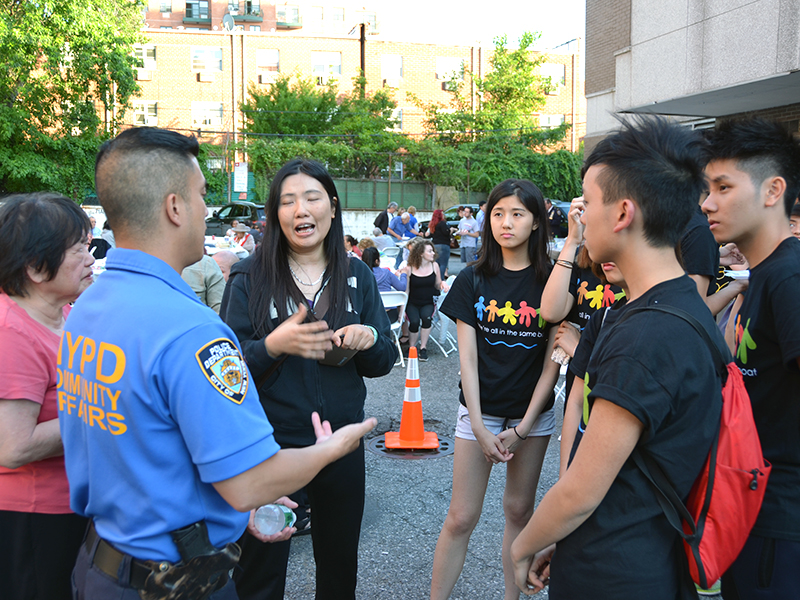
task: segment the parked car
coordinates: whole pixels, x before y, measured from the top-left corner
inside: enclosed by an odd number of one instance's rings
[[[249,221],[254,224],[258,222],[265,224],[265,211],[263,206],[247,201],[235,201],[215,210],[206,218],[206,235],[224,235],[230,229],[232,220],[236,220],[240,222]]]

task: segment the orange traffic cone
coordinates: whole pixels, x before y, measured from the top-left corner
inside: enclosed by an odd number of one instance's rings
[[[400,430],[399,432],[386,432],[385,437],[385,447],[392,449],[439,449],[438,435],[434,432],[425,432],[423,425],[417,351],[416,347],[411,347],[409,351],[407,374]]]

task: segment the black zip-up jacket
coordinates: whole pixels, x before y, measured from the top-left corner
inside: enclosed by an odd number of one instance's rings
[[[390,324],[378,290],[374,275],[361,260],[350,260],[349,292],[352,312],[347,312],[347,324],[361,324],[374,326],[379,334],[377,342],[370,348],[359,352],[342,367],[325,366],[314,360],[295,356],[272,358],[267,352],[263,337],[257,337],[249,316],[250,276],[251,257],[232,265],[219,316],[232,328],[240,343],[254,383],[278,361],[284,359],[282,363],[258,389],[260,400],[274,430],[276,441],[283,446],[305,446],[314,444],[316,440],[311,422],[311,413],[316,410],[323,420],[329,420],[333,429],[364,420],[366,390],[362,377],[380,377],[390,372],[397,358],[397,349],[391,337]]]

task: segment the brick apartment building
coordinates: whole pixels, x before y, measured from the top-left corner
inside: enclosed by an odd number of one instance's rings
[[[142,95],[132,100],[133,109],[126,114],[126,123],[201,132],[201,139],[219,142],[225,134],[235,139],[242,125],[241,103],[247,100],[249,87],[264,88],[279,75],[297,73],[315,78],[320,86],[335,78],[342,93],[352,91],[352,81],[361,67],[363,49],[368,93],[384,87],[392,88],[398,105],[395,115],[398,131],[421,135],[423,113],[406,94],[410,92],[424,102],[449,103],[451,95],[446,91],[453,73],[464,66],[481,75],[486,74],[490,49],[483,47],[411,43],[382,39],[376,12],[343,2],[337,8],[299,3],[291,5],[255,0],[184,0],[150,1],[145,15],[147,44],[135,49],[141,65],[137,73]],[[579,59],[577,54],[548,54],[541,73],[555,83],[539,116],[541,126],[553,126],[567,121],[574,124],[565,146],[576,151],[585,131],[585,101]],[[365,41],[360,40],[360,23],[365,23]],[[473,90],[472,102],[481,101]]]
[[[638,113],[671,115],[693,127],[713,127],[716,120],[756,115],[781,121],[793,133],[800,129],[800,3],[768,0],[586,0],[586,83],[587,115],[586,152],[619,124],[613,116]]]

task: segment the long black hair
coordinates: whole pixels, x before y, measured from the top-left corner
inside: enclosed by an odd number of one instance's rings
[[[297,158],[287,163],[278,171],[271,184],[265,209],[266,221],[262,243],[256,250],[251,268],[251,289],[249,307],[250,318],[257,335],[264,336],[274,330],[271,314],[272,306],[276,309],[279,321],[283,321],[290,316],[288,304],[291,299],[298,306],[307,301],[293,280],[288,263],[290,251],[287,240],[282,231],[278,216],[283,182],[292,175],[305,174],[318,181],[326,191],[334,211],[330,229],[323,243],[327,266],[323,276],[323,286],[327,285],[329,296],[327,320],[329,327],[335,330],[344,325],[344,317],[349,300],[347,282],[349,274],[349,260],[345,251],[341,208],[338,204],[338,195],[334,182],[323,165],[315,161]],[[310,310],[308,320],[321,319],[324,315],[314,316]]]
[[[521,201],[527,210],[531,212],[538,227],[532,231],[528,241],[528,253],[529,259],[535,270],[537,281],[545,284],[552,266],[547,253],[547,246],[549,238],[549,227],[543,194],[535,184],[528,180],[508,179],[495,186],[488,198],[484,224],[483,245],[480,255],[475,265],[475,271],[484,276],[493,276],[498,274],[503,265],[502,249],[493,236],[491,218],[492,211],[497,203],[502,199],[509,196],[515,196]]]
[[[375,267],[380,266],[380,253],[376,247],[368,247],[363,250],[362,255],[362,261],[371,269]]]

